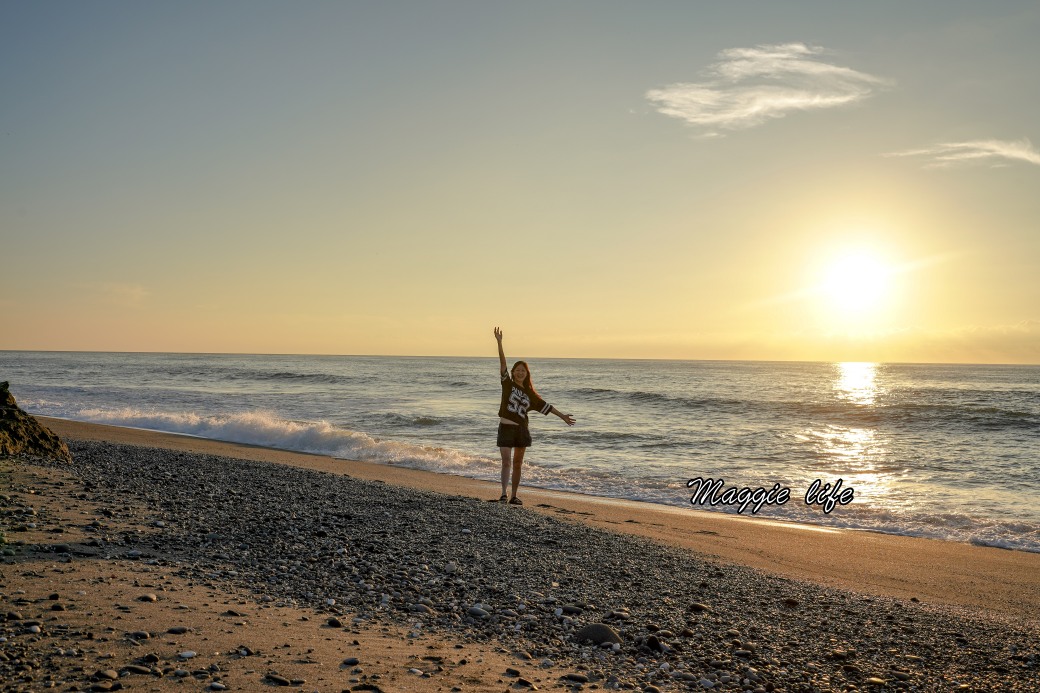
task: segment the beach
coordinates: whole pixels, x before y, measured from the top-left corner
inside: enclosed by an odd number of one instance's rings
[[[1040,692],[1040,245],[1037,241],[1040,89],[1028,66],[1040,64],[1040,2],[867,3],[337,2],[124,2],[6,3],[2,110],[0,340],[0,691],[348,691],[444,693],[521,691],[791,693]]]
[[[523,509],[496,503],[498,485],[450,475],[140,430],[40,418],[69,444],[75,460],[71,467],[28,460],[5,463],[5,533],[12,546],[3,561],[6,652],[20,653],[3,664],[3,676],[15,687],[185,689],[182,680],[199,688],[249,690],[285,683],[307,690],[493,690],[564,687],[652,690],[1037,690],[1040,652],[1040,555],[951,542],[734,517],[714,513],[525,488]],[[610,627],[617,647],[588,642],[582,629],[597,622]]]

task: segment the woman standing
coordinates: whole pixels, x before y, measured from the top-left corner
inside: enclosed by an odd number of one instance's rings
[[[517,494],[525,450],[532,444],[527,413],[531,408],[545,415],[553,413],[570,426],[575,424],[575,419],[568,414],[563,414],[541,398],[534,388],[528,364],[523,361],[517,361],[509,372],[502,344],[503,333],[497,326],[493,331],[498,344],[502,390],[499,412],[500,421],[497,440],[502,458],[502,471],[501,476],[502,494],[499,500],[504,503],[507,499],[507,486],[511,483],[510,504],[523,505]]]

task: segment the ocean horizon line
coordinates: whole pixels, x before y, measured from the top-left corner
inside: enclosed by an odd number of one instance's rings
[[[959,361],[882,361],[855,359],[840,360],[810,359],[758,359],[688,358],[624,357],[606,356],[544,356],[524,354],[522,358],[531,359],[569,361],[612,361],[678,363],[690,362],[709,363],[809,364],[830,364],[863,363],[878,365],[904,366],[964,366],[1009,367],[1039,367],[1040,362],[981,362]],[[16,349],[0,348],[0,353],[106,354],[173,356],[310,357],[321,358],[404,358],[427,359],[478,359],[497,360],[497,356],[489,355],[368,354],[289,352],[181,351],[38,349]]]

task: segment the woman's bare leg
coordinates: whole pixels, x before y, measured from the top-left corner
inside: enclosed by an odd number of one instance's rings
[[[507,489],[510,480],[511,464],[510,454],[513,449],[506,447],[501,447],[500,449],[502,460],[501,482],[502,492],[502,496],[507,496]]]
[[[521,470],[523,459],[525,454],[526,448],[514,448],[513,452],[512,467],[512,475],[511,486],[512,494],[511,498],[516,498],[521,476]]]

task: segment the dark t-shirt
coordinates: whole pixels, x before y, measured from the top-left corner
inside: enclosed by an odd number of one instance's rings
[[[503,370],[501,374],[502,392],[499,415],[501,417],[522,425],[528,425],[527,412],[532,409],[538,411],[544,415],[549,415],[552,406],[543,400],[536,394],[512,381],[509,371]]]

